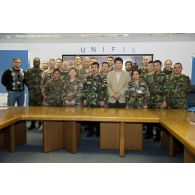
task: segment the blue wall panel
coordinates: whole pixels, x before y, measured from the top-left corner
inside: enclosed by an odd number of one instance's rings
[[[195,58],[193,58],[192,61],[192,75],[191,76],[192,84],[195,84]]]

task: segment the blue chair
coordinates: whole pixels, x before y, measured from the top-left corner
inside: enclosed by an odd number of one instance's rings
[[[195,107],[195,85],[192,85],[192,88],[187,97],[188,107],[188,108],[193,107]]]

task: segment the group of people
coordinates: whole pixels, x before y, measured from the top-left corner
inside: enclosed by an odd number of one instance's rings
[[[80,56],[76,56],[72,65],[67,60],[63,61],[60,58],[56,59],[50,59],[49,62],[45,61],[41,64],[40,59],[37,57],[33,59],[33,66],[25,71],[21,68],[21,60],[18,58],[14,58],[12,67],[5,71],[2,76],[2,84],[6,87],[8,94],[7,106],[14,106],[16,102],[18,106],[23,106],[24,102],[24,86],[28,86],[29,100],[29,106],[53,106],[57,107],[62,106],[67,107],[97,107],[120,108],[129,108],[172,109],[187,109],[187,94],[191,89],[191,83],[190,78],[186,75],[182,74],[182,64],[177,62],[173,65],[171,60],[165,60],[163,69],[161,60],[150,61],[149,56],[143,56],[142,67],[140,68],[135,64],[130,61],[125,61],[125,70],[122,69],[123,65],[123,59],[119,57],[113,58],[112,56],[108,56],[106,61],[101,64],[101,68],[97,60],[86,56],[82,58]]]

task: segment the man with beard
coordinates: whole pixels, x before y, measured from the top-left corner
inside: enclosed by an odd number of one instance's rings
[[[132,76],[132,71],[133,63],[130,61],[126,61],[125,64],[125,70],[129,73],[130,79]]]
[[[86,80],[83,85],[83,103],[84,107],[93,107],[91,108],[105,107],[105,105],[107,94],[106,90],[107,90],[105,83],[104,85],[104,80],[102,76],[99,73],[99,63],[95,62],[91,65],[91,68],[92,74],[86,78]],[[89,130],[88,137],[90,137],[95,134],[97,135],[95,136],[99,136],[99,123],[88,123]]]

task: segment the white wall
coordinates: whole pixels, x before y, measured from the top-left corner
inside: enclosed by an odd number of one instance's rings
[[[143,42],[139,43],[71,43],[28,43],[0,43],[0,50],[21,50],[19,49],[29,50],[30,58],[30,62],[32,62],[32,59],[37,56],[41,58],[41,60],[48,60],[51,58],[55,58],[62,57],[62,54],[121,54],[143,54],[145,53],[154,54],[154,59],[160,59],[163,63],[167,59],[172,59],[173,63],[177,62],[181,62],[183,65],[183,73],[189,75],[191,78],[192,62],[192,57],[195,53],[195,42]],[[0,105],[6,102],[5,97],[1,97],[0,100]],[[91,51],[91,47],[96,47],[96,52]],[[84,50],[85,47],[85,53],[81,53],[81,46]]]
[[[191,76],[192,56],[195,52],[195,42],[143,42],[141,43],[72,43],[74,44],[68,43],[61,43],[63,44],[57,43],[56,44],[50,43],[22,43],[24,44],[18,43],[0,43],[0,50],[16,50],[22,49],[29,50],[31,63],[34,57],[37,56],[41,58],[41,60],[47,60],[51,58],[57,58],[62,56],[62,54],[81,54],[81,47],[84,48],[86,52],[83,54],[118,54],[116,53],[125,54],[140,54],[149,53],[154,54],[154,59],[160,59],[163,63],[166,59],[170,59],[174,62],[181,62],[184,68],[183,73],[187,74],[187,75]],[[91,52],[91,47],[96,47],[96,52]]]

